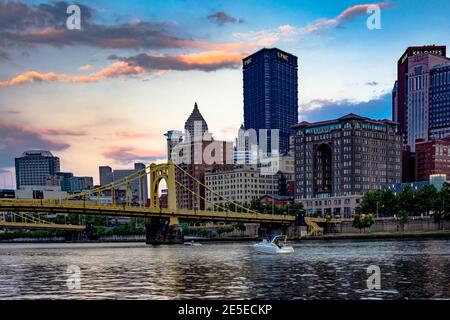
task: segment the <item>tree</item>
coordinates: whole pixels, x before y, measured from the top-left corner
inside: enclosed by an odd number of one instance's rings
[[[437,196],[437,192],[436,188],[432,185],[428,185],[421,188],[415,192],[415,212],[419,214],[423,213],[427,214],[432,210],[436,200]]]
[[[360,231],[373,225],[374,221],[373,215],[371,214],[356,214],[354,217],[353,223],[353,227],[360,229]]]
[[[406,210],[409,214],[409,212],[414,212],[415,206],[415,195],[414,191],[411,186],[407,185],[400,191],[397,197],[397,207],[399,213],[401,209],[402,210]]]
[[[287,213],[291,215],[294,215],[298,216],[300,215],[304,215],[305,210],[302,202],[292,202],[287,205],[288,212]]]
[[[441,189],[437,194],[433,203],[433,216],[435,223],[439,223],[443,220],[450,220],[450,184],[445,182]]]
[[[407,211],[405,210],[400,210],[399,214],[399,218],[401,222],[402,230],[403,232],[405,228],[405,224],[409,222],[409,216]]]
[[[381,212],[388,215],[396,214],[396,205],[397,201],[395,193],[390,189],[385,189],[383,190],[382,190],[380,195],[379,212]]]
[[[380,205],[381,204],[382,192],[378,190],[374,191],[372,191],[365,193],[361,202],[357,209],[357,212],[363,214],[367,214],[371,213],[373,214],[377,213]]]
[[[262,211],[263,207],[261,200],[258,198],[256,199],[254,199],[251,201],[250,208],[252,210],[260,212]]]

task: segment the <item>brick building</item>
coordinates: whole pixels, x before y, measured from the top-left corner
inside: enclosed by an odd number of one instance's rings
[[[450,137],[440,140],[435,140],[426,142],[424,141],[416,141],[416,161],[415,165],[416,171],[415,173],[417,181],[428,180],[430,175],[441,174],[445,174],[447,179],[450,180]]]
[[[315,207],[316,201],[309,201],[313,210],[326,209],[319,206],[326,204],[331,206],[347,201],[349,206],[347,214],[353,214],[357,201],[349,201],[345,200],[352,195],[360,196],[366,192],[378,189],[385,183],[398,183],[401,179],[401,163],[402,139],[395,123],[388,120],[375,120],[353,114],[350,114],[337,119],[313,123],[303,122],[295,126],[295,163],[296,201],[302,201],[329,198],[333,198],[333,201],[319,201]],[[339,201],[341,196],[344,201]]]

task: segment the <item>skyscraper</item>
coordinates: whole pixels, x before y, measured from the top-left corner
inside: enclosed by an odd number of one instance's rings
[[[185,134],[189,134],[190,136],[191,141],[194,141],[194,137],[198,140],[202,140],[204,134],[208,132],[208,126],[205,120],[199,110],[198,105],[199,104],[195,103],[194,108],[192,112],[186,121],[184,129],[185,129]],[[201,134],[203,136],[195,137],[196,134],[200,135]]]
[[[430,139],[442,139],[450,136],[450,62],[445,64],[434,67],[430,73],[430,81],[429,104],[430,111],[429,112],[429,133]]]
[[[166,136],[167,144],[167,158],[168,160],[172,160],[172,152],[176,145],[181,142],[183,141],[183,134],[181,131],[175,130],[171,130],[164,134],[165,138]]]
[[[99,171],[100,185],[103,186],[107,185],[113,182],[113,175],[112,168],[109,166],[100,166],[99,169]]]
[[[275,48],[269,49],[265,48],[249,56],[243,60],[244,112],[244,125],[246,130],[253,129],[257,131],[259,145],[264,148],[268,153],[272,152],[270,131],[267,135],[267,140],[261,136],[259,130],[264,129],[268,130],[275,129],[279,129],[279,146],[278,151],[282,154],[288,153],[289,149],[289,137],[292,132],[292,127],[298,122],[298,57]]]
[[[432,53],[427,52],[425,53],[420,53],[408,58],[407,88],[405,116],[406,144],[410,146],[412,151],[415,151],[415,144],[417,139],[422,139],[429,142],[430,118],[430,97],[431,79],[430,74],[434,67],[450,62],[448,58],[436,55]]]
[[[219,167],[225,167],[232,162],[232,143],[224,141],[215,141],[212,136],[208,131],[208,125],[199,110],[197,103],[195,103],[194,108],[187,120],[184,127],[183,141],[179,141],[179,136],[176,134],[175,145],[168,143],[168,148],[172,148],[171,160],[175,162],[179,168],[183,169],[188,175],[180,170],[176,170],[176,179],[179,184],[176,192],[178,208],[191,209],[205,209],[205,170],[210,168]]]
[[[54,157],[50,151],[33,150],[24,152],[21,157],[15,158],[16,180],[17,189],[19,189],[23,186],[46,186],[46,177],[60,172],[60,160],[58,157]]]
[[[410,64],[410,57],[416,56],[425,53],[429,53],[437,56],[446,57],[446,46],[437,46],[433,45],[431,46],[416,46],[408,47],[397,62],[397,82],[394,88],[395,92],[395,99],[393,99],[392,111],[393,121],[398,123],[400,132],[404,135],[404,141],[406,144],[408,126],[407,122],[408,116],[408,75]]]

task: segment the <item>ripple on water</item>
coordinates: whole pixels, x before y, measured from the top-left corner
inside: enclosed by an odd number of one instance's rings
[[[252,299],[396,299],[403,298],[448,299],[450,295],[450,240],[428,240],[424,241],[370,241],[304,242],[295,245],[296,252],[292,255],[278,256],[256,254],[249,243],[208,243],[199,248],[187,248],[183,246],[165,246],[153,247],[142,244],[0,244],[0,299]],[[367,277],[366,268],[373,263],[381,267],[381,290],[368,290],[366,283]],[[66,287],[68,265],[78,265],[81,270],[81,289],[72,291]]]

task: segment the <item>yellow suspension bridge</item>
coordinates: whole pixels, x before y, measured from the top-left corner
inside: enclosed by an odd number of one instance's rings
[[[13,212],[14,221],[0,221],[0,228],[49,229],[74,230],[81,230],[86,227],[78,225],[53,224],[36,217],[32,214],[41,213],[92,215],[115,217],[134,217],[159,219],[163,218],[169,220],[169,226],[179,226],[179,219],[213,221],[223,221],[249,223],[265,223],[283,226],[291,225],[297,218],[292,215],[276,215],[259,213],[246,207],[239,203],[229,200],[217,192],[208,187],[174,162],[170,161],[163,164],[152,164],[126,177],[109,184],[58,199],[26,200],[0,200],[0,212]],[[129,186],[132,182],[146,177],[150,176],[150,207],[132,206],[130,202],[123,204],[117,204],[115,200],[115,193],[120,187]],[[208,210],[177,208],[177,187],[210,205]],[[161,208],[160,203],[158,189],[162,180],[166,181],[168,193],[167,208]],[[206,191],[220,199],[220,203],[212,202],[197,192],[198,186],[202,186]],[[189,187],[176,179],[176,173],[186,176],[193,181],[197,187]],[[101,204],[99,200],[104,191],[110,191],[112,196],[112,204]],[[230,212],[230,203],[235,210]]]

